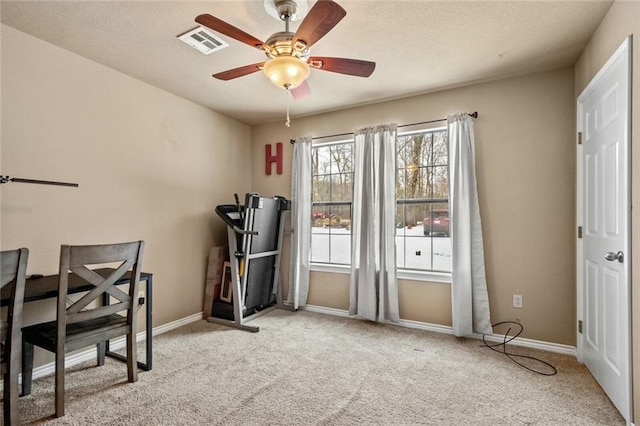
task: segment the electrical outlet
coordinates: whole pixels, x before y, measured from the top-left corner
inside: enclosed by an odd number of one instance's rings
[[[523,297],[522,295],[514,294],[513,297],[513,307],[516,308],[523,308]]]
[[[140,305],[144,304],[145,300],[145,295],[144,291],[139,291],[138,294],[138,301],[139,305]]]

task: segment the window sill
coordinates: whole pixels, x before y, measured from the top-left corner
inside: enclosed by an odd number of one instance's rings
[[[451,284],[451,274],[444,272],[436,272],[404,269],[402,270],[398,270],[397,275],[397,279],[403,279],[447,284]],[[350,265],[343,265],[319,263],[310,263],[310,271],[317,272],[321,272],[345,274],[349,275],[351,271]]]
[[[329,264],[325,263],[310,263],[310,271],[317,272],[321,272],[336,273],[345,274],[349,275],[351,271],[350,265]]]
[[[421,281],[437,283],[450,284],[451,282],[451,273],[442,272],[424,271],[406,269],[402,269],[397,271],[397,278],[417,281]]]

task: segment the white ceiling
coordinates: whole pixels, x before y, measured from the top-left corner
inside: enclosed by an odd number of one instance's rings
[[[337,0],[347,13],[346,17],[312,48],[312,55],[362,59],[376,62],[378,66],[370,78],[360,78],[312,69],[309,79],[312,95],[301,100],[291,101],[291,113],[294,117],[417,94],[479,81],[573,65],[595,29],[611,5],[612,1],[461,1]],[[265,60],[260,50],[221,35],[230,46],[207,57],[175,38],[198,25],[193,20],[198,14],[209,13],[264,41],[273,33],[284,30],[284,23],[268,15],[262,0],[230,1],[2,1],[0,5],[2,23],[214,110],[252,125],[283,119],[287,101],[286,91],[274,87],[261,72],[228,81],[215,80],[210,74]],[[290,28],[295,32],[300,20]],[[309,0],[310,9],[316,0]]]

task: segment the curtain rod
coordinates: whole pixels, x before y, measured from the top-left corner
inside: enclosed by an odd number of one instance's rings
[[[414,123],[401,125],[397,126],[399,128],[408,127],[418,125],[434,123],[447,120],[447,118],[442,118],[444,119],[439,119],[433,120]],[[313,137],[312,140],[335,137],[354,135],[353,131],[348,133],[345,133]],[[471,118],[478,118],[478,113],[476,110],[475,112],[468,114]],[[290,143],[293,144],[295,143],[295,139],[290,139]]]

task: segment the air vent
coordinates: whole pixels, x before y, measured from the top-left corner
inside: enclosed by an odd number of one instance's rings
[[[187,44],[195,48],[205,55],[207,55],[224,48],[229,45],[219,38],[210,31],[204,27],[200,26],[199,26],[177,37]]]

